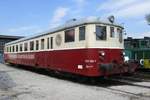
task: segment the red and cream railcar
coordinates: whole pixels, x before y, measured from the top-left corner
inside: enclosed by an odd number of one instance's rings
[[[97,18],[90,19],[88,17],[87,19],[79,20],[72,20],[61,26],[39,35],[29,37],[14,41],[6,44],[5,47],[5,53],[4,55],[6,64],[7,63],[18,64],[23,65],[49,69],[58,71],[67,72],[80,75],[87,76],[95,77],[96,76],[102,76],[116,74],[125,73],[129,71],[132,72],[135,70],[136,66],[134,63],[124,63],[124,59],[123,48],[124,46],[122,34],[123,27],[117,24],[109,22],[110,21],[102,21]]]

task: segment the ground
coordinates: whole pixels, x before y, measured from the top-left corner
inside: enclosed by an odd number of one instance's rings
[[[0,64],[0,100],[150,100],[150,89],[148,88],[137,87],[135,86],[121,85],[113,86],[113,85],[105,87],[91,85],[81,84],[80,83],[62,79],[60,79],[46,75],[41,74],[26,70],[13,67],[2,64]],[[144,84],[148,86],[150,86],[150,82],[136,83],[138,84]]]

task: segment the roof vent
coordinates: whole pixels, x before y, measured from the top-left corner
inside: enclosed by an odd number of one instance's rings
[[[115,19],[116,18],[112,15],[108,17],[109,22],[114,23]]]
[[[65,22],[68,23],[73,22],[77,20],[78,19],[72,18],[74,19],[71,19]]]

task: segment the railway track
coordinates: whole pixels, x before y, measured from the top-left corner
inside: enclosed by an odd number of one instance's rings
[[[97,86],[97,88],[99,87],[113,91],[117,93],[119,93],[127,95],[131,95],[137,97],[142,97],[147,99],[145,100],[149,100],[150,96],[150,94],[135,93],[135,92],[130,91],[130,89],[128,90],[119,89],[113,88],[111,87],[118,86],[128,86],[136,90],[136,88],[139,89],[143,89],[150,90],[150,85],[141,84],[143,83],[141,82],[145,82],[149,83],[150,81],[150,77],[149,80],[146,76],[146,78],[142,76],[145,75],[143,72],[142,75],[139,77],[138,73],[137,73],[133,75],[131,75],[117,76],[105,78],[103,79],[97,79],[93,81],[95,82],[90,84],[89,82],[88,82],[90,85],[93,84],[93,86]],[[150,76],[150,75],[146,73],[147,74],[146,75]]]
[[[146,88],[150,89],[150,85],[147,86],[139,84],[137,83],[144,82],[150,82],[150,73],[149,72],[145,74],[146,73],[142,71],[141,73],[141,71],[137,71],[135,74],[131,75],[126,75],[118,76],[114,76],[107,79],[118,82],[127,84],[128,85],[135,86],[139,87]]]
[[[118,92],[122,94],[128,95],[128,96],[141,97],[149,99],[150,97],[149,95],[138,94],[133,92],[123,90],[111,88],[112,87],[106,87],[106,89],[114,91],[118,93]]]
[[[142,78],[150,80],[150,71],[137,70],[139,71],[135,72],[134,76],[137,77],[135,76]]]
[[[122,76],[117,78],[124,79],[134,82],[150,82],[150,80],[141,78],[142,77],[132,76]]]
[[[87,81],[88,82],[83,84],[85,85],[85,84],[89,86],[93,89],[99,90],[103,89],[107,91],[114,92],[112,93],[120,94],[131,97],[140,98],[145,98],[141,100],[149,100],[150,96],[150,95],[146,95],[141,93],[136,93],[127,89],[128,90],[124,90],[119,88],[114,88],[118,86],[120,87],[121,85],[122,87],[127,86],[131,86],[129,87],[136,90],[137,89],[142,89],[142,88],[146,89],[150,89],[150,87],[148,86],[140,85],[127,82],[118,80],[119,79],[109,78],[105,78],[103,79],[99,79],[95,80],[95,81],[94,83],[90,81],[91,82]]]
[[[109,80],[119,82],[119,83],[123,83],[127,85],[139,87],[144,88],[150,89],[150,86],[140,85],[142,84],[137,84],[137,83],[126,79],[120,78],[109,78]]]
[[[150,96],[150,95],[146,95],[141,93],[136,93],[132,91],[131,92],[129,88],[129,90],[125,90],[116,88],[113,87],[116,86],[130,86],[130,88],[137,89],[150,89],[150,86],[147,86],[134,83],[128,80],[115,78],[106,78],[103,80],[107,82],[107,84],[111,84],[106,86],[106,84],[105,83],[101,83],[101,81],[98,81],[97,85],[95,85],[101,88],[103,88],[109,90],[113,92],[119,93],[120,95],[120,93],[125,95],[137,97],[137,98],[140,97],[146,98],[146,100],[149,100]]]

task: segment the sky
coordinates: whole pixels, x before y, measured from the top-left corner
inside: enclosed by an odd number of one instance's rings
[[[8,35],[25,36],[29,36],[35,34],[37,34],[41,32],[46,31],[52,28],[60,25],[73,18],[79,19],[89,17],[98,17],[101,19],[107,19],[108,16],[113,15],[115,16],[115,21],[123,25],[125,29],[123,30],[128,34],[124,37],[131,36],[137,38],[142,38],[140,37],[149,36],[150,38],[150,25],[148,25],[145,19],[145,16],[150,13],[150,0],[0,0],[0,35]]]

